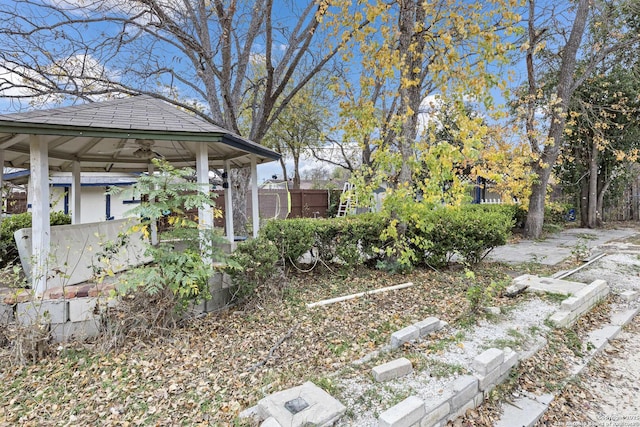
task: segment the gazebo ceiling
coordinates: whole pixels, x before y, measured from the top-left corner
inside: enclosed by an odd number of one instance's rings
[[[278,153],[245,139],[161,100],[147,95],[120,99],[46,110],[0,115],[0,149],[5,151],[5,165],[17,168],[28,168],[30,161],[30,147],[31,135],[37,135],[45,141],[48,147],[49,166],[51,170],[70,171],[74,161],[80,161],[83,171],[145,171],[152,157],[164,158],[177,167],[194,166],[198,144],[206,144],[210,168],[221,168],[227,159],[233,167],[250,166],[252,154],[256,156],[258,164],[279,159]]]

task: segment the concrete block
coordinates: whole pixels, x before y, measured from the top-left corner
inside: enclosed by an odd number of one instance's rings
[[[98,297],[88,297],[86,298],[77,298],[69,300],[69,320],[72,322],[81,322],[89,320],[95,321],[99,316],[99,312],[96,308],[98,301]]]
[[[621,312],[616,312],[611,315],[611,324],[613,325],[624,326],[631,322],[640,310],[640,306],[636,308],[632,309]]]
[[[561,310],[566,311],[571,311],[575,310],[580,307],[580,305],[585,301],[581,298],[579,298],[575,296],[572,296],[562,301],[561,306]]]
[[[438,330],[440,326],[440,320],[435,317],[430,317],[414,324],[419,330],[419,336],[423,337],[433,332]]]
[[[484,401],[484,399],[485,393],[481,392],[479,392],[474,398],[474,405],[476,408],[482,405]]]
[[[212,312],[217,311],[227,306],[227,305],[231,300],[231,294],[230,289],[222,289],[212,292],[211,293],[211,299],[207,300],[205,304],[206,312]]]
[[[425,405],[423,400],[415,396],[411,396],[401,402],[385,411],[379,416],[378,423],[378,427],[410,427],[419,422],[425,414]]]
[[[400,358],[378,366],[377,366],[372,369],[374,380],[378,382],[385,381],[407,375],[413,371],[412,363],[407,358]]]
[[[518,353],[514,351],[509,348],[504,348],[504,360],[500,367],[500,375],[502,375],[509,371],[512,368],[518,364],[519,358]]]
[[[99,324],[96,320],[87,320],[86,321],[74,322],[69,322],[58,324],[51,324],[51,333],[52,339],[56,342],[64,342],[72,340],[84,340],[98,335],[100,331]]]
[[[282,427],[280,423],[274,418],[273,417],[269,417],[260,424],[260,427]]]
[[[563,311],[559,311],[555,313],[548,319],[558,328],[562,328],[568,326],[571,322],[571,312]]]
[[[448,399],[444,401],[428,407],[426,407],[425,415],[422,419],[420,423],[420,427],[431,427],[435,425],[446,418],[450,411],[451,407]]]
[[[504,353],[502,350],[495,348],[490,348],[482,353],[475,357],[472,363],[472,368],[478,373],[483,376],[487,375],[501,364],[503,363],[504,357]]]
[[[11,305],[0,303],[0,325],[10,323],[14,321],[13,305]]]
[[[480,391],[488,391],[494,388],[500,375],[501,375],[501,371],[500,366],[496,366],[493,370],[484,375],[477,374],[476,376],[478,379],[478,387]]]
[[[55,300],[47,300],[43,301],[35,301],[16,304],[15,318],[21,325],[26,325],[38,323],[44,324],[49,323],[63,323],[67,321],[69,314],[67,301]]]
[[[316,425],[320,426],[333,424],[345,413],[346,407],[326,392],[311,382],[307,382],[302,385],[275,393],[260,400],[257,405],[257,412],[260,419],[266,419],[272,416],[281,426],[294,427],[300,427],[308,425]],[[293,413],[287,406],[287,404],[298,399],[302,400],[308,406]]]
[[[599,279],[594,281],[582,289],[575,293],[574,297],[588,299],[599,294],[600,291],[608,290],[608,286],[606,281]]]
[[[626,290],[620,294],[620,296],[623,300],[627,302],[631,302],[635,300],[640,296],[640,292],[631,290]]]
[[[478,391],[478,380],[475,376],[466,375],[458,378],[454,381],[453,386],[454,394],[450,400],[452,408],[450,409],[455,410],[461,407],[474,398]]]
[[[404,343],[416,340],[420,337],[420,330],[416,326],[412,325],[395,332],[391,335],[391,347],[396,348],[400,347]]]
[[[476,408],[474,397],[470,399],[462,404],[459,408],[455,410],[448,416],[447,420],[449,421],[453,421],[460,417],[465,415],[468,410]]]

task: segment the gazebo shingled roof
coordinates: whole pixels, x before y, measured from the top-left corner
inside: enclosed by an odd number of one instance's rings
[[[146,170],[148,159],[135,152],[140,148],[149,147],[155,156],[162,156],[177,167],[193,166],[195,157],[195,143],[207,143],[210,167],[222,168],[224,160],[230,160],[232,167],[250,166],[250,155],[256,155],[258,164],[279,159],[279,154],[258,144],[243,138],[159,99],[148,95],[141,95],[132,97],[45,110],[0,115],[0,149],[5,150],[5,164],[17,168],[27,168],[29,163],[29,135],[43,135],[49,148],[50,170],[70,171],[72,161],[80,161],[84,171],[133,171]]]

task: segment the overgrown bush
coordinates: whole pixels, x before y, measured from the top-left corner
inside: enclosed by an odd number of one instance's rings
[[[375,248],[381,245],[380,237],[386,221],[381,214],[363,214],[362,215],[323,219],[298,219],[276,220],[269,221],[260,231],[260,236],[274,244],[284,262],[294,263],[304,254],[313,249],[322,260],[329,262],[336,262],[352,266],[361,264],[367,259],[376,256]]]
[[[140,222],[131,231],[139,231],[148,236],[153,223],[165,217],[170,226],[159,234],[160,244],[147,246],[145,254],[153,259],[149,265],[127,271],[119,282],[118,291],[125,294],[136,295],[139,290],[150,296],[171,294],[175,308],[179,313],[193,303],[198,303],[209,298],[208,283],[214,272],[212,259],[222,260],[223,255],[219,245],[223,240],[220,235],[212,230],[202,230],[189,214],[189,210],[199,208],[215,210],[215,193],[205,193],[201,191],[200,185],[191,181],[194,171],[187,168],[176,168],[165,161],[153,160],[159,173],[140,176],[132,191],[137,199],[146,200],[127,213],[140,218]]]
[[[16,214],[3,218],[0,223],[0,268],[14,262],[18,256],[18,251],[15,243],[14,236],[15,231],[24,228],[30,228],[32,225],[32,215],[30,211],[24,213]],[[54,226],[59,225],[70,224],[72,220],[70,216],[58,211],[50,213],[50,225]]]
[[[443,259],[447,262],[455,255],[459,256],[463,262],[470,265],[477,264],[494,248],[506,243],[513,225],[512,210],[486,207],[479,205],[456,207],[442,207],[433,211],[431,219],[433,226],[425,238],[432,243],[426,260],[431,264],[442,266]]]
[[[229,267],[227,270],[231,277],[233,282],[237,287],[235,296],[240,299],[244,299],[253,296],[257,293],[270,293],[269,291],[279,291],[282,286],[278,273],[278,269],[276,264],[280,258],[280,254],[276,245],[265,237],[260,237],[256,239],[251,239],[239,244],[229,259]]]

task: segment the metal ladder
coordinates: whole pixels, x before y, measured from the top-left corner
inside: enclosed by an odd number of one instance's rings
[[[340,217],[345,216],[348,214],[353,213],[352,200],[352,192],[354,188],[353,184],[349,182],[345,182],[343,188],[341,199],[336,216],[336,217]],[[357,204],[357,197],[353,205]]]

